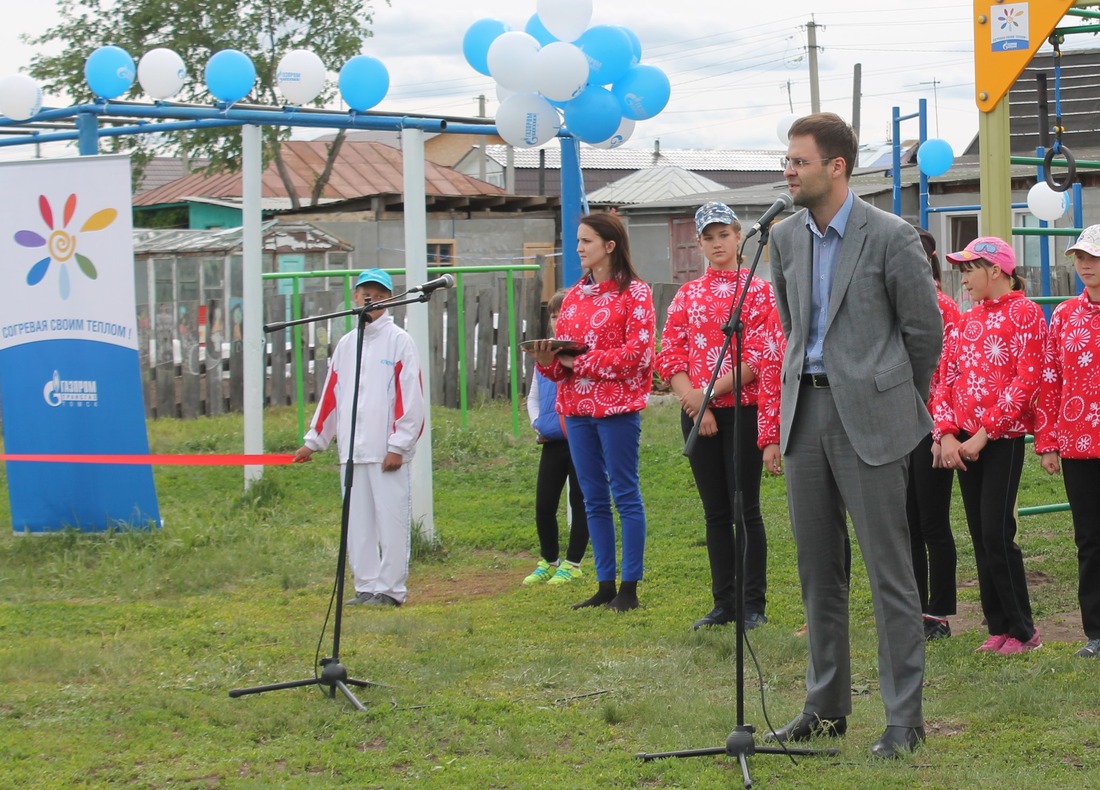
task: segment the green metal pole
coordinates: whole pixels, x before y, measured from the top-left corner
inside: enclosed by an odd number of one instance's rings
[[[508,327],[509,341],[508,352],[510,371],[511,398],[513,429],[514,436],[518,437],[520,429],[518,404],[519,398],[519,391],[517,365],[518,365],[515,309],[514,290],[514,272],[510,269],[506,275]]]
[[[1021,516],[1043,514],[1069,511],[1070,507],[1068,503],[1061,503],[1059,504],[1053,504],[1019,508],[1017,513]]]
[[[301,329],[301,325],[295,325],[292,329],[292,352],[296,360],[295,371],[295,383],[297,398],[297,412],[299,428],[299,436],[304,438],[305,430],[304,362],[303,356],[304,352]],[[300,279],[295,277],[292,281],[292,319],[297,320],[301,318],[300,290]]]
[[[459,395],[461,426],[468,429],[467,376],[465,353],[465,319],[463,278],[462,273],[457,273],[456,280],[457,322],[459,377]]]

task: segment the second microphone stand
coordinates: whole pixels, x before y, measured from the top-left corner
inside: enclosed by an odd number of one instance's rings
[[[740,438],[743,430],[742,383],[741,369],[743,358],[744,327],[742,313],[749,288],[768,238],[770,221],[761,225],[756,252],[743,287],[733,302],[727,323],[722,327],[725,338],[715,363],[693,426],[685,443],[684,456],[691,456],[698,437],[702,417],[710,402],[714,387],[734,336],[737,340],[733,369],[734,423],[733,434],[734,472],[733,517],[735,563],[736,685],[736,725],[723,746],[654,753],[638,753],[637,757],[645,761],[674,757],[691,757],[724,754],[739,759],[745,788],[751,788],[753,783],[749,773],[747,758],[756,753],[791,755],[837,755],[837,749],[818,750],[781,745],[777,747],[757,746],[754,739],[755,728],[744,720],[744,608],[745,550],[743,489],[741,484],[743,464]]]
[[[369,687],[379,684],[350,677],[347,670],[339,659],[351,496],[354,473],[354,443],[356,431],[365,328],[372,320],[370,312],[401,305],[429,301],[431,294],[430,290],[405,299],[406,294],[375,302],[367,298],[363,305],[352,309],[289,321],[264,325],[265,334],[288,327],[350,315],[357,315],[356,357],[352,393],[352,404],[345,471],[339,547],[336,574],[336,608],[333,625],[332,656],[320,659],[321,672],[313,677],[246,688],[231,689],[228,693],[233,698],[270,691],[316,685],[326,687],[332,699],[338,689],[357,710],[366,712],[366,708],[356,697],[348,686]]]

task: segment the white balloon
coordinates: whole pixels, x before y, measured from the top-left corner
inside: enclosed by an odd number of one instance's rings
[[[532,92],[537,90],[535,59],[539,50],[538,40],[526,33],[519,31],[512,31],[501,34],[493,41],[487,53],[487,63],[490,74],[500,85],[518,92]]]
[[[537,0],[536,9],[538,17],[547,31],[563,42],[571,42],[577,39],[588,26],[591,19],[593,8],[593,0]]]
[[[151,98],[158,100],[170,99],[180,91],[187,77],[186,65],[180,55],[168,48],[156,48],[144,54],[140,59],[137,71],[138,80],[145,93]]]
[[[777,136],[781,143],[785,145],[789,143],[789,131],[794,122],[800,117],[794,114],[789,114],[782,117],[777,124],[776,131]]]
[[[619,147],[629,140],[633,133],[636,125],[636,121],[624,116],[620,125],[614,135],[602,142],[591,144],[591,147],[602,149],[613,149]]]
[[[544,97],[534,93],[517,93],[503,101],[497,110],[496,123],[498,134],[508,143],[517,147],[527,148],[541,145],[553,139],[560,129],[562,123],[557,111]]]
[[[41,89],[35,80],[28,76],[20,74],[13,74],[0,79],[0,114],[5,116],[14,121],[26,120],[36,115],[41,110],[43,94]]]
[[[320,57],[311,51],[303,49],[297,49],[286,53],[280,60],[277,67],[276,80],[280,91],[288,103],[294,105],[304,105],[314,100],[324,88],[326,74],[324,65]]]
[[[1060,219],[1065,213],[1068,207],[1067,196],[1065,192],[1056,192],[1044,181],[1040,181],[1030,188],[1027,197],[1027,205],[1032,214],[1038,219],[1050,222]]]
[[[537,52],[534,63],[537,91],[552,101],[564,102],[575,98],[586,86],[590,71],[587,57],[579,48],[572,44],[558,41],[550,43]]]

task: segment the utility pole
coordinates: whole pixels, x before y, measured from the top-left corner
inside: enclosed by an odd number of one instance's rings
[[[858,140],[859,137],[860,127],[861,99],[861,64],[857,62],[854,66],[853,83],[853,98],[852,119],[851,124]]]
[[[793,102],[791,81],[788,79],[786,83],[786,88],[788,95],[789,112],[794,115]]]
[[[811,104],[811,113],[820,113],[819,79],[818,74],[818,49],[816,35],[816,31],[819,26],[812,19],[807,25],[807,37],[810,78]]]
[[[484,134],[479,137],[480,156],[479,167],[479,179],[486,182],[487,176],[487,138]],[[486,118],[486,96],[482,94],[478,97],[479,109],[478,118]]]
[[[937,87],[940,81],[934,78],[929,82],[921,82],[920,85],[932,85],[934,97],[934,107],[935,117],[936,135],[937,139],[940,136],[938,124],[938,100]]]

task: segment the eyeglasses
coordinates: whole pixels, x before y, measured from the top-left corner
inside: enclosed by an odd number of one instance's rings
[[[972,246],[972,252],[979,253],[987,252],[996,254],[999,250],[999,246],[994,243],[987,242],[983,242]]]
[[[797,158],[793,159],[786,157],[782,157],[780,162],[784,170],[791,168],[797,171],[803,169],[811,164],[827,162],[838,157],[831,157],[814,160],[808,160]]]

